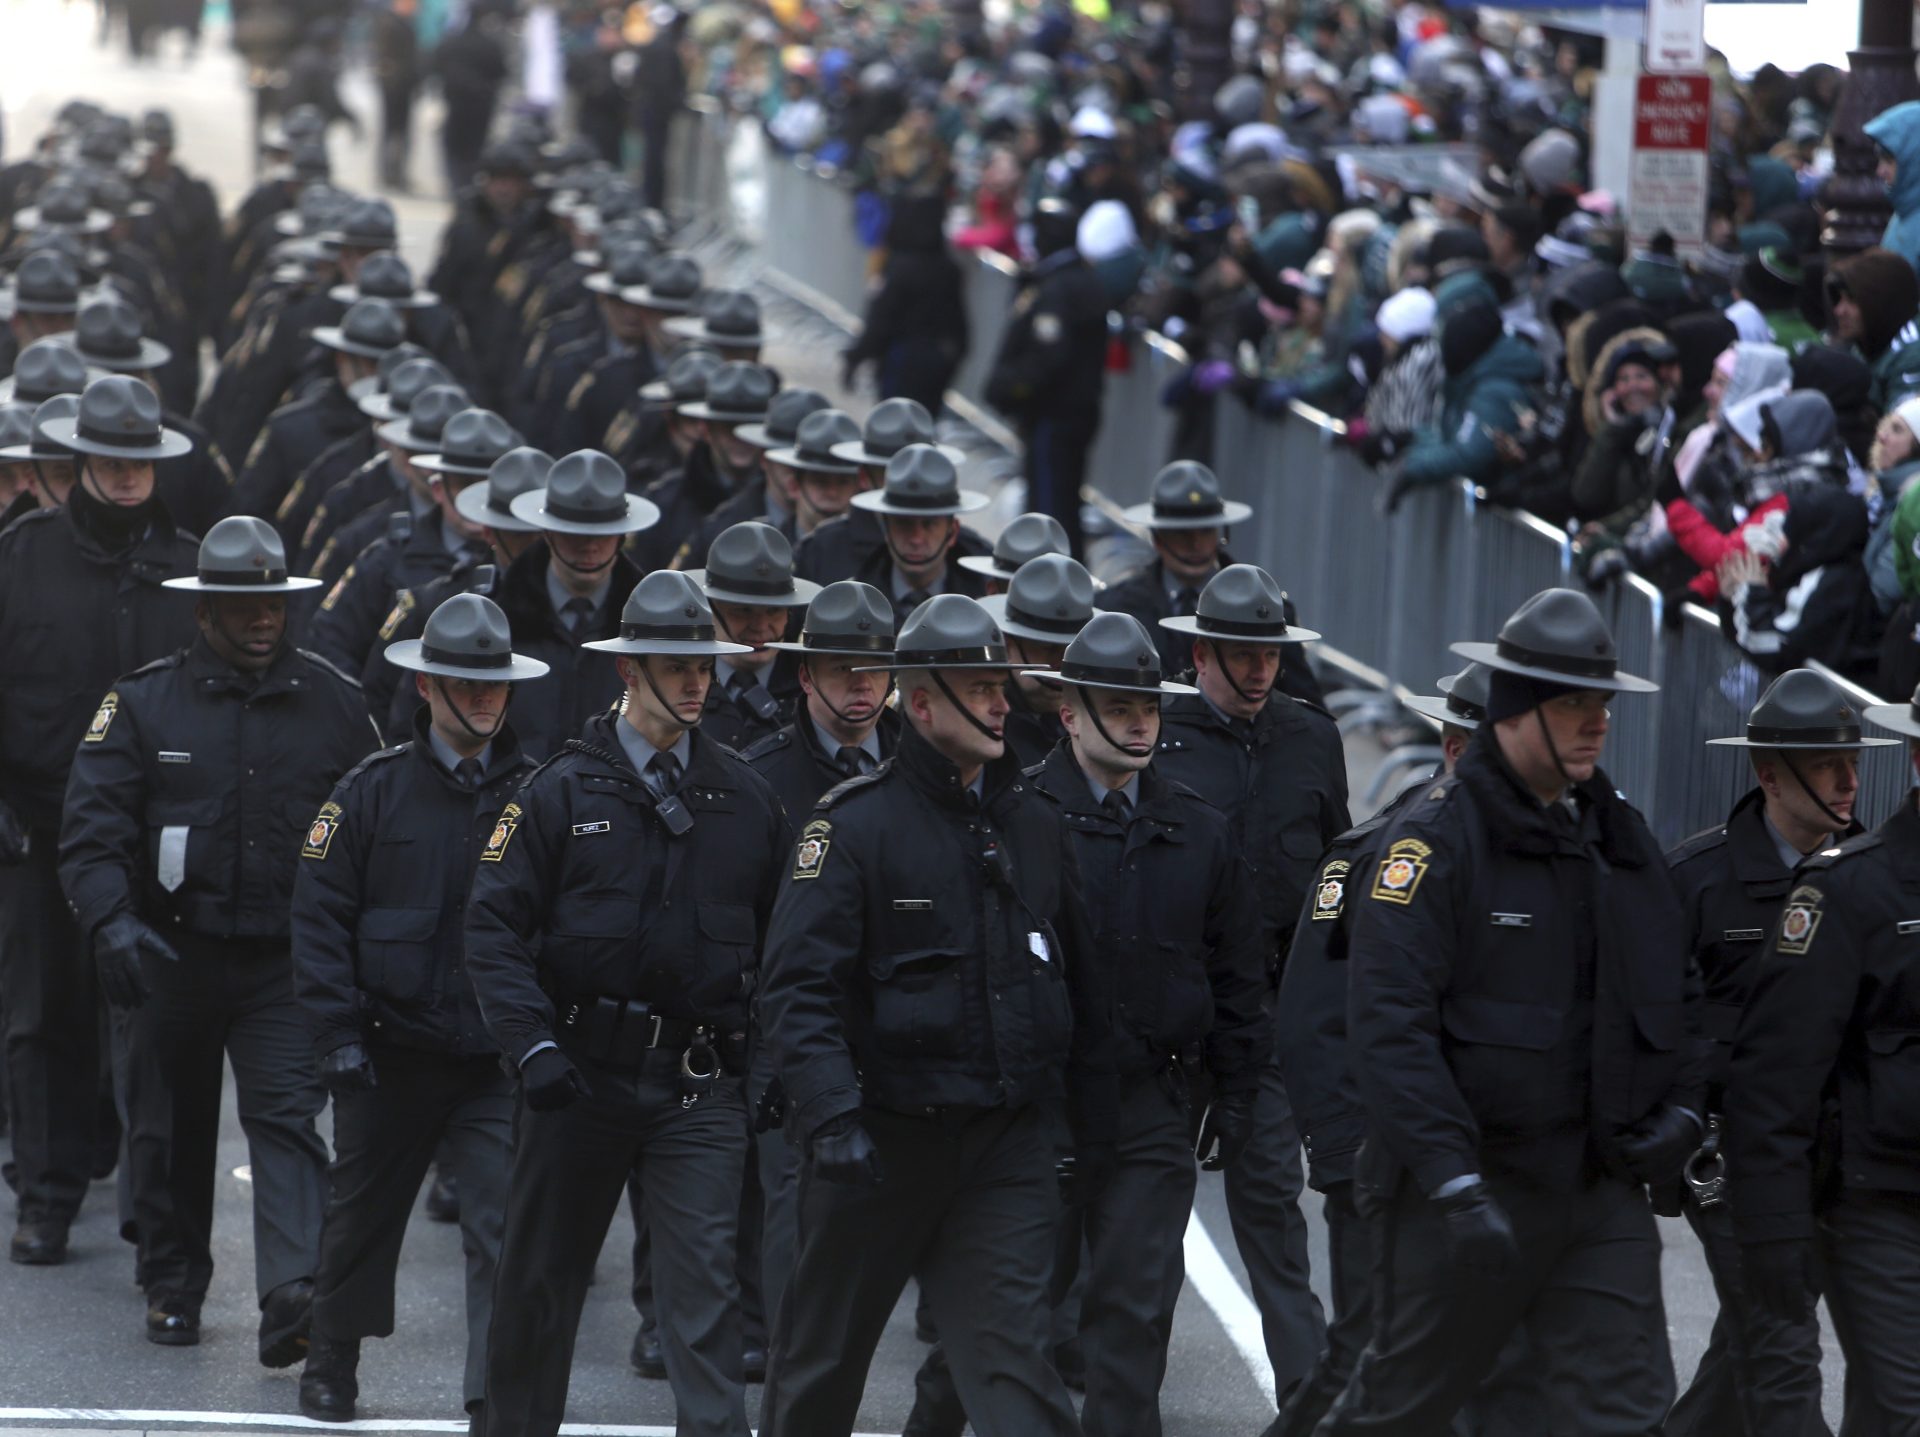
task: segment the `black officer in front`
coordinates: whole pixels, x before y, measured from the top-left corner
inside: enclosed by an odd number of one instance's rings
[[[871,667],[898,673],[905,729],[893,760],[830,791],[800,833],[769,937],[762,1011],[766,1038],[778,1056],[791,1133],[805,1144],[799,1258],[780,1316],[762,1418],[765,1437],[850,1432],[875,1344],[909,1276],[918,1276],[929,1297],[962,1402],[982,1433],[1069,1434],[1079,1430],[1067,1392],[1047,1359],[1047,1277],[1059,1215],[1050,1111],[1066,1087],[1081,1177],[1091,1193],[1115,1164],[1110,1002],[1089,941],[1064,815],[1026,779],[1004,747],[1008,660],[997,628],[976,601],[947,593],[921,604],[901,630],[892,662]]]
[[[794,608],[804,608],[820,591],[819,585],[793,577],[793,552],[787,538],[771,525],[748,520],[724,530],[707,550],[705,567],[686,571],[706,595],[720,634],[748,651],[717,659],[701,731],[740,751],[779,729],[793,712],[791,681],[779,682],[775,693],[777,650],[770,646],[786,637]]]
[[[535,767],[521,752],[506,715],[514,684],[544,676],[548,665],[513,652],[506,616],[489,598],[461,593],[434,610],[421,637],[388,645],[386,660],[409,675],[424,704],[408,740],[369,757],[344,778],[313,820],[295,882],[292,919],[294,973],[322,1079],[333,1092],[335,1155],[315,1277],[312,1344],[300,1386],[300,1410],[318,1421],[350,1421],[355,1410],[360,1342],[393,1333],[396,1270],[409,1213],[435,1151],[458,1186],[466,1270],[467,1351],[463,1394],[469,1413],[483,1400],[487,1333],[505,1209],[514,1091],[482,1022],[465,966],[461,930],[477,860],[502,808]]]
[[[1672,1437],[1708,1437],[1727,1432],[1811,1437],[1828,1431],[1821,1409],[1820,1331],[1812,1312],[1789,1322],[1750,1300],[1742,1275],[1731,1210],[1739,1194],[1713,1188],[1732,1047],[1762,951],[1805,856],[1861,832],[1853,816],[1860,754],[1871,747],[1897,746],[1898,740],[1863,737],[1858,717],[1838,685],[1812,670],[1796,669],[1779,676],[1753,707],[1743,736],[1709,742],[1748,751],[1756,785],[1737,802],[1725,823],[1685,841],[1667,857],[1685,904],[1688,941],[1701,973],[1703,1026],[1712,1045],[1707,1098],[1711,1131],[1697,1166],[1701,1187],[1689,1182],[1679,1194],[1712,1273],[1721,1308],[1696,1374],[1668,1417],[1664,1431]]]
[[[1914,874],[1920,871],[1920,814],[1913,793],[1877,828],[1805,858],[1754,967],[1752,989],[1736,1036],[1725,1097],[1727,1177],[1748,1300],[1783,1323],[1812,1324],[1816,1274],[1846,1360],[1850,1420],[1858,1409],[1866,1430],[1907,1433],[1920,1430],[1920,1380],[1912,1361],[1920,1246],[1920,1108],[1914,1076],[1920,1001],[1916,996]],[[1907,739],[1909,762],[1920,766],[1920,697],[1910,703],[1866,707],[1866,719]]]
[[[1336,726],[1322,710],[1278,691],[1284,652],[1319,636],[1287,623],[1285,598],[1270,574],[1250,565],[1232,565],[1218,573],[1198,597],[1195,615],[1162,619],[1160,627],[1188,636],[1198,696],[1173,698],[1165,705],[1158,757],[1165,776],[1194,790],[1226,814],[1256,886],[1260,943],[1273,987],[1318,856],[1350,824],[1344,751]],[[1253,1133],[1241,1160],[1226,1172],[1225,1189],[1236,1242],[1246,1266],[1279,1391],[1310,1371],[1325,1341],[1324,1313],[1310,1286],[1305,1224],[1298,1205],[1304,1183],[1298,1136],[1276,1060],[1263,1073]]]
[[[1004,592],[980,601],[1003,632],[1010,658],[1017,666],[1007,692],[1011,708],[1005,724],[1006,742],[1024,769],[1040,763],[1066,738],[1060,692],[1037,675],[1037,670],[1057,668],[1068,645],[1094,615],[1095,582],[1082,564],[1063,553],[1038,555],[1021,567]],[[1168,692],[1191,694],[1196,691],[1184,685]]]
[[[162,580],[193,571],[196,549],[155,496],[154,459],[183,453],[189,441],[163,426],[158,399],[137,380],[110,376],[90,384],[72,418],[49,421],[36,432],[78,461],[79,476],[63,505],[25,513],[0,536],[0,788],[0,1013],[4,1013],[18,1210],[9,1256],[16,1262],[47,1264],[65,1261],[68,1230],[89,1184],[101,1069],[96,981],[60,886],[56,865],[61,809],[75,749],[113,679],[186,643],[194,634],[192,603],[160,589]]]
[[[1612,637],[1590,597],[1552,588],[1531,598],[1503,624],[1497,643],[1456,643],[1453,651],[1492,669],[1486,717],[1454,771],[1407,805],[1383,837],[1373,871],[1354,877],[1355,922],[1349,950],[1350,1045],[1369,1128],[1358,1177],[1376,1214],[1380,1287],[1373,1335],[1346,1392],[1319,1430],[1333,1434],[1441,1431],[1493,1367],[1511,1333],[1525,1322],[1546,1405],[1544,1431],[1641,1435],[1658,1430],[1674,1391],[1661,1307],[1659,1243],[1644,1185],[1672,1180],[1704,1135],[1704,1060],[1679,896],[1650,832],[1598,768],[1613,694],[1650,692],[1654,685],[1619,671]]]
[[[279,535],[262,519],[238,516],[219,522],[200,545],[197,577],[166,580],[167,587],[195,593],[200,636],[191,646],[123,677],[102,700],[73,761],[61,831],[60,880],[93,950],[103,993],[122,1014],[127,1060],[128,1157],[150,1340],[166,1345],[193,1345],[213,1269],[211,1242],[223,1069],[231,1061],[251,1164],[260,1361],[271,1368],[290,1365],[304,1354],[325,1187],[326,1152],[313,1121],[325,1102],[293,985],[288,916],[298,852],[318,838],[311,819],[341,776],[378,743],[355,681],[286,641],[287,595],[313,583],[288,576]]]
[[[743,1091],[746,1028],[760,945],[781,861],[781,820],[772,790],[732,751],[697,732],[715,658],[742,648],[718,639],[705,598],[686,575],[665,571],[641,579],[623,609],[619,637],[590,645],[615,656],[626,696],[624,714],[601,714],[530,780],[503,812],[480,861],[467,922],[468,961],[486,1023],[520,1080],[522,1099],[488,1355],[483,1431],[522,1437],[556,1433],[562,1420],[575,1335],[597,1253],[631,1170],[640,1175],[666,1358],[682,1433],[700,1437],[747,1437],[734,1239],[749,1138]]]

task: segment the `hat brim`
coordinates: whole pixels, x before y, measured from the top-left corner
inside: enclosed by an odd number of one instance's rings
[[[312,578],[290,576],[281,582],[272,584],[228,584],[204,582],[196,576],[164,580],[161,587],[180,591],[215,594],[284,595],[323,587],[324,581]]]
[[[438,454],[440,447],[440,438],[425,439],[415,436],[407,419],[395,418],[377,426],[376,436],[381,442],[419,454]]]
[[[46,440],[78,454],[150,461],[179,457],[193,450],[192,440],[180,432],[163,426],[158,442],[148,445],[133,446],[104,444],[78,435],[78,417],[48,420],[41,428]]]
[[[1640,694],[1657,692],[1660,686],[1652,681],[1629,674],[1617,672],[1609,677],[1572,674],[1535,665],[1520,664],[1501,655],[1497,644],[1484,642],[1458,642],[1449,646],[1451,652],[1492,669],[1583,690]]]
[[[313,340],[321,346],[333,351],[370,359],[380,359],[390,350],[356,341],[346,336],[341,326],[318,326],[312,333]]]
[[[647,286],[632,286],[618,291],[618,295],[624,302],[637,307],[675,316],[690,314],[697,302],[697,297],[656,296]]]
[[[1080,678],[1067,679],[1057,670],[1028,668],[1019,670],[1020,676],[1036,678],[1054,687],[1094,688],[1104,691],[1166,697],[1193,696],[1201,692],[1199,687],[1171,680],[1163,680],[1156,686]]]
[[[1899,734],[1908,739],[1920,739],[1920,722],[1913,717],[1912,708],[1907,704],[1885,704],[1868,706],[1863,709],[1863,715],[1868,721]]]
[[[1225,500],[1218,514],[1178,518],[1156,517],[1152,503],[1131,505],[1122,510],[1122,519],[1129,524],[1149,529],[1181,530],[1229,527],[1246,521],[1254,515],[1251,506],[1239,501]]]
[[[752,652],[751,646],[718,640],[705,641],[689,640],[631,640],[624,638],[587,641],[581,647],[614,655],[637,656],[723,657],[740,655]]]
[[[851,671],[856,673],[873,672],[903,672],[920,670],[935,671],[1005,671],[1011,673],[1021,671],[1022,666],[1009,659],[999,662],[931,662],[923,660],[909,663],[895,662],[855,666]]]
[[[965,555],[957,558],[958,565],[970,572],[1004,583],[1010,583],[1016,572],[999,565],[991,556]]]
[[[704,320],[685,316],[666,320],[662,328],[674,337],[699,340],[721,349],[758,349],[764,345],[764,331],[757,330],[747,334],[718,333],[710,329]]]
[[[16,376],[9,375],[0,380],[0,403],[10,402],[14,400],[17,390]],[[88,364],[85,383],[82,388],[108,376],[107,372]],[[71,391],[77,395],[80,391]]]
[[[983,509],[991,502],[988,496],[975,491],[960,489],[953,504],[934,507],[896,505],[888,503],[883,489],[854,494],[852,504],[861,510],[885,517],[918,517],[922,518],[955,517]]]
[[[445,454],[435,452],[411,461],[413,466],[430,473],[473,478],[486,478],[491,471],[492,461],[479,466],[448,459]]]
[[[798,472],[828,474],[849,478],[858,477],[858,465],[838,461],[826,462],[812,456],[803,456],[793,447],[767,449],[765,456],[767,460]],[[736,431],[737,437],[745,431]]]
[[[586,276],[582,282],[584,288],[593,293],[604,297],[617,299],[630,304],[637,303],[627,298],[630,293],[639,292],[640,286],[623,286],[614,281],[609,272],[597,271]]]
[[[35,450],[33,443],[31,441],[21,444],[0,446],[0,464],[55,462],[70,460],[72,456],[63,451],[58,453]]]
[[[735,428],[735,437],[764,451],[770,452],[793,445],[793,437],[776,438],[769,435],[764,418],[759,421],[740,424]]]
[[[705,569],[692,569],[683,572],[700,588],[710,603],[721,602],[750,607],[779,608],[806,607],[819,592],[822,586],[817,583],[795,577],[792,581],[794,591],[788,596],[754,595],[711,585],[707,579]]]
[[[468,486],[454,496],[454,505],[460,515],[471,522],[502,532],[519,533],[539,532],[536,526],[508,513],[503,514],[491,507],[489,487],[483,483]]]
[[[0,312],[9,317],[15,314],[43,314],[66,315],[77,314],[81,304],[79,300],[54,302],[19,299],[15,287],[9,286],[0,289]]]
[[[542,487],[515,496],[510,506],[513,516],[541,531],[582,536],[619,536],[643,531],[656,525],[662,516],[659,508],[641,496],[630,494],[624,496],[626,511],[623,519],[588,522],[570,520],[548,514],[545,510],[546,489]]]
[[[105,210],[89,209],[86,219],[79,223],[49,223],[42,218],[41,207],[36,205],[21,209],[13,216],[13,228],[20,232],[30,232],[43,228],[62,230],[72,233],[93,236],[103,234],[113,227],[114,217]]]
[[[89,366],[113,374],[130,374],[150,372],[166,365],[172,358],[172,349],[157,340],[141,337],[137,354],[125,356],[102,356],[81,351],[72,332],[54,338],[78,352]]]
[[[677,412],[683,418],[736,425],[757,424],[765,422],[766,411],[729,411],[717,410],[704,400],[680,404]]]
[[[424,640],[409,639],[395,642],[386,648],[384,655],[387,662],[404,669],[435,676],[479,682],[518,682],[539,678],[551,670],[546,662],[513,653],[508,665],[491,667],[467,666],[423,658]]]
[[[1320,633],[1295,626],[1287,626],[1283,632],[1262,635],[1226,633],[1201,628],[1196,617],[1183,615],[1159,618],[1158,627],[1193,637],[1221,642],[1269,645],[1301,644],[1316,641],[1322,637]]]
[[[891,461],[893,454],[881,454],[867,449],[862,439],[834,444],[829,452],[836,458],[853,465],[883,468]],[[936,449],[958,467],[966,460],[965,452],[952,446],[936,443],[931,446]]]
[[[1003,592],[981,598],[977,601],[986,609],[1003,634],[1037,643],[1064,645],[1070,643],[1084,625],[1104,612],[1096,607],[1072,634],[1051,632],[1027,625],[1018,620],[1008,618],[1006,611],[1010,600],[1010,594]]]
[[[1476,729],[1482,721],[1464,716],[1450,709],[1444,696],[1415,695],[1402,700],[1404,707],[1436,722],[1468,730]]]
[[[767,643],[764,648],[790,654],[803,658],[814,656],[843,657],[875,660],[890,656],[891,649],[872,649],[838,648],[828,644],[809,644],[802,641],[781,640]]]
[[[341,284],[332,287],[328,292],[330,299],[349,306],[364,298],[380,299],[399,309],[421,309],[435,306],[440,302],[437,293],[424,289],[416,289],[409,296],[399,297],[388,295],[365,295],[355,284]]]
[[[1706,740],[1708,746],[1764,750],[1812,751],[1829,751],[1838,750],[1857,751],[1872,748],[1900,746],[1901,740],[1863,736],[1858,740],[1843,742],[1757,742],[1744,737],[1725,737]],[[1904,706],[1893,705],[1888,707],[1902,713],[1909,712]],[[1871,707],[1865,711],[1868,718],[1873,718],[1873,711]],[[1920,736],[1920,726],[1916,726],[1915,736]]]

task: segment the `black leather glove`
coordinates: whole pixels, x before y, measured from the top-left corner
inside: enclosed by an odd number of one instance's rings
[[[1809,1286],[1809,1246],[1804,1239],[1788,1238],[1741,1245],[1742,1274],[1748,1296],[1764,1310],[1783,1320],[1802,1321],[1807,1317],[1811,1302]]]
[[[1106,1142],[1091,1142],[1078,1145],[1070,1156],[1061,1160],[1055,1169],[1062,1200],[1071,1206],[1083,1205],[1095,1199],[1109,1183],[1117,1166],[1117,1153],[1114,1144]]]
[[[571,1105],[585,1090],[585,1083],[578,1071],[559,1048],[545,1048],[526,1059],[521,1068],[521,1081],[526,1104],[531,1110],[543,1112],[556,1111]]]
[[[1441,1215],[1452,1263],[1462,1276],[1486,1282],[1499,1282],[1511,1276],[1519,1265],[1519,1251],[1509,1220],[1483,1181],[1431,1201]]]
[[[14,865],[24,861],[30,852],[30,832],[13,808],[0,801],[0,865]]]
[[[856,1112],[847,1112],[830,1119],[813,1132],[811,1143],[813,1169],[816,1176],[825,1181],[871,1187],[880,1185],[883,1180],[883,1169],[878,1151],[862,1125]]]
[[[1699,1148],[1704,1136],[1699,1122],[1690,1112],[1671,1105],[1664,1105],[1619,1140],[1621,1156],[1630,1174],[1641,1183],[1653,1184],[1671,1180],[1680,1174],[1688,1158]]]
[[[1213,1100],[1202,1119],[1195,1150],[1203,1170],[1216,1171],[1234,1166],[1246,1148],[1252,1132],[1256,1091],[1222,1094]]]
[[[378,1086],[375,1071],[369,1054],[364,1045],[358,1042],[349,1042],[328,1053],[320,1062],[320,1076],[324,1085],[335,1093],[371,1091]]]
[[[143,959],[179,962],[179,955],[158,933],[132,915],[124,914],[104,922],[94,937],[94,955],[101,991],[113,1007],[136,1008],[144,1002],[151,991],[143,973]]]

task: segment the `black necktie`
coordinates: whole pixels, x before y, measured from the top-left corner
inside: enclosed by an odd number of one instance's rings
[[[581,597],[568,599],[562,610],[563,621],[569,633],[576,637],[580,636],[586,629],[591,620],[595,607],[591,600]]]
[[[455,776],[462,785],[477,790],[481,784],[483,772],[481,763],[477,758],[469,757],[459,761],[455,769]]]
[[[838,751],[837,757],[841,771],[849,777],[861,776],[872,771],[874,764],[870,754],[862,748],[855,746],[842,746]]]
[[[922,588],[909,588],[899,601],[903,615],[910,613],[930,597],[929,591]]]
[[[649,775],[659,795],[663,797],[675,793],[681,781],[682,767],[676,756],[670,751],[660,751],[653,756],[648,765]]]
[[[1197,610],[1198,591],[1191,587],[1182,587],[1175,596],[1173,606],[1173,616],[1193,616]]]
[[[1111,819],[1123,827],[1127,825],[1130,819],[1132,805],[1124,791],[1112,790],[1102,799],[1101,805]]]

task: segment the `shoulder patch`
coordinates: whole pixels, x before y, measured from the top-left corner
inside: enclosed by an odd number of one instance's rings
[[[97,743],[103,741],[107,736],[118,710],[120,700],[117,690],[107,692],[89,723],[82,742]]]
[[[792,880],[815,879],[819,877],[832,842],[832,824],[829,820],[815,819],[806,825],[796,846]]]
[[[481,862],[498,862],[502,861],[512,838],[523,818],[523,809],[516,803],[509,803],[503,810],[499,820],[489,836],[480,858]]]
[[[1794,889],[1783,909],[1778,936],[1775,946],[1777,952],[1793,956],[1804,955],[1809,951],[1821,919],[1824,896],[1820,889],[1809,885],[1803,885]]]
[[[327,858],[330,845],[341,824],[343,811],[339,805],[330,801],[322,806],[307,832],[301,851],[301,857],[323,862]]]
[[[320,605],[321,612],[331,612],[337,605],[349,585],[357,575],[357,561],[348,566],[324,597]],[[323,560],[332,547],[331,539],[326,549],[321,556]]]
[[[378,632],[379,640],[390,641],[416,605],[416,600],[412,589],[402,589]]]
[[[1406,906],[1411,903],[1429,865],[1430,847],[1417,839],[1401,838],[1391,845],[1386,856],[1379,861],[1370,896],[1374,899]]]
[[[1311,918],[1315,921],[1337,920],[1343,912],[1347,879],[1352,864],[1343,859],[1334,859],[1324,865],[1315,894]]]

